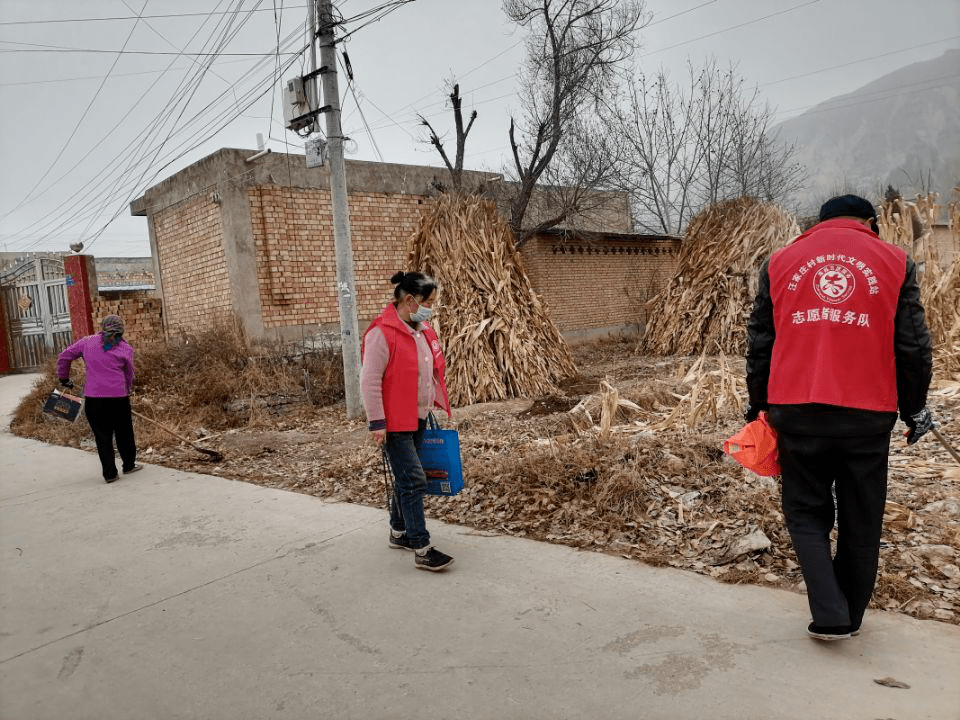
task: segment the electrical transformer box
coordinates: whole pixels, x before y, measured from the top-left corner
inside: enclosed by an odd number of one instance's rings
[[[307,98],[305,85],[302,78],[296,77],[287,81],[283,91],[283,103],[285,124],[288,129],[297,130],[307,126],[313,121],[310,117],[306,117],[310,110]]]

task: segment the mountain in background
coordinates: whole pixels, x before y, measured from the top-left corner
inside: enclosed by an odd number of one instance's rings
[[[912,64],[884,76],[851,93],[833,98],[775,127],[783,142],[796,144],[798,161],[807,168],[808,186],[798,195],[800,214],[815,214],[824,200],[837,194],[856,192],[877,203],[889,184],[908,198],[927,190],[938,191],[940,205],[960,198],[953,190],[960,182],[960,49],[954,49],[933,60]]]

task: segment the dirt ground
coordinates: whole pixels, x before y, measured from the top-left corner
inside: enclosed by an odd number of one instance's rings
[[[452,425],[459,429],[466,487],[457,497],[427,497],[427,516],[469,526],[483,533],[516,535],[624,556],[652,564],[684,568],[728,582],[770,585],[802,591],[803,584],[780,513],[778,480],[748,473],[722,452],[722,442],[743,424],[732,397],[709,389],[733,387],[744,398],[742,359],[707,358],[699,374],[712,373],[717,383],[704,385],[687,373],[698,358],[640,356],[632,343],[622,340],[573,349],[579,377],[550,396],[454,408]],[[320,408],[288,399],[264,410],[246,427],[216,433],[181,426],[176,429],[202,446],[224,453],[220,463],[137,422],[141,460],[332,499],[385,507],[386,489],[381,456],[361,419],[346,419],[343,404]],[[905,445],[899,424],[892,440],[887,514],[874,607],[960,625],[960,466],[930,434],[914,447]],[[940,378],[934,381],[929,404],[945,436],[960,444],[955,421],[960,415],[960,380]],[[625,399],[608,433],[599,432],[601,380]],[[698,412],[691,397],[701,396]],[[91,439],[79,443],[92,451]]]

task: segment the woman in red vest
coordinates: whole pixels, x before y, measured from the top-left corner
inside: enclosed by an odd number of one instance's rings
[[[773,255],[761,270],[758,293],[748,325],[747,382],[749,392],[748,421],[767,408],[778,438],[784,516],[805,581],[812,620],[807,633],[820,640],[834,640],[858,634],[875,585],[887,484],[887,462],[891,433],[898,415],[910,429],[906,442],[913,443],[934,426],[925,402],[932,372],[932,350],[913,261],[900,249],[881,240],[876,234],[875,211],[870,202],[852,194],[829,199],[821,208],[818,224]],[[837,520],[837,552],[832,555],[830,535]]]
[[[433,547],[425,523],[423,500],[426,487],[426,477],[419,458],[419,453],[428,415],[436,407],[451,413],[444,377],[445,363],[437,335],[427,322],[431,316],[438,289],[438,283],[427,274],[398,272],[390,279],[395,286],[394,299],[372,323],[363,336],[361,389],[370,431],[375,442],[384,447],[394,475],[394,484],[390,504],[390,548],[414,551],[415,568],[433,571],[445,570],[454,559]]]

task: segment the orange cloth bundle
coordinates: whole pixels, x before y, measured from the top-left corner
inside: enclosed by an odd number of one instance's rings
[[[761,412],[756,420],[747,424],[736,434],[724,442],[723,450],[736,460],[744,467],[762,476],[770,476],[779,475],[781,471],[778,459],[777,440],[777,434],[773,427],[769,425],[766,412]]]

